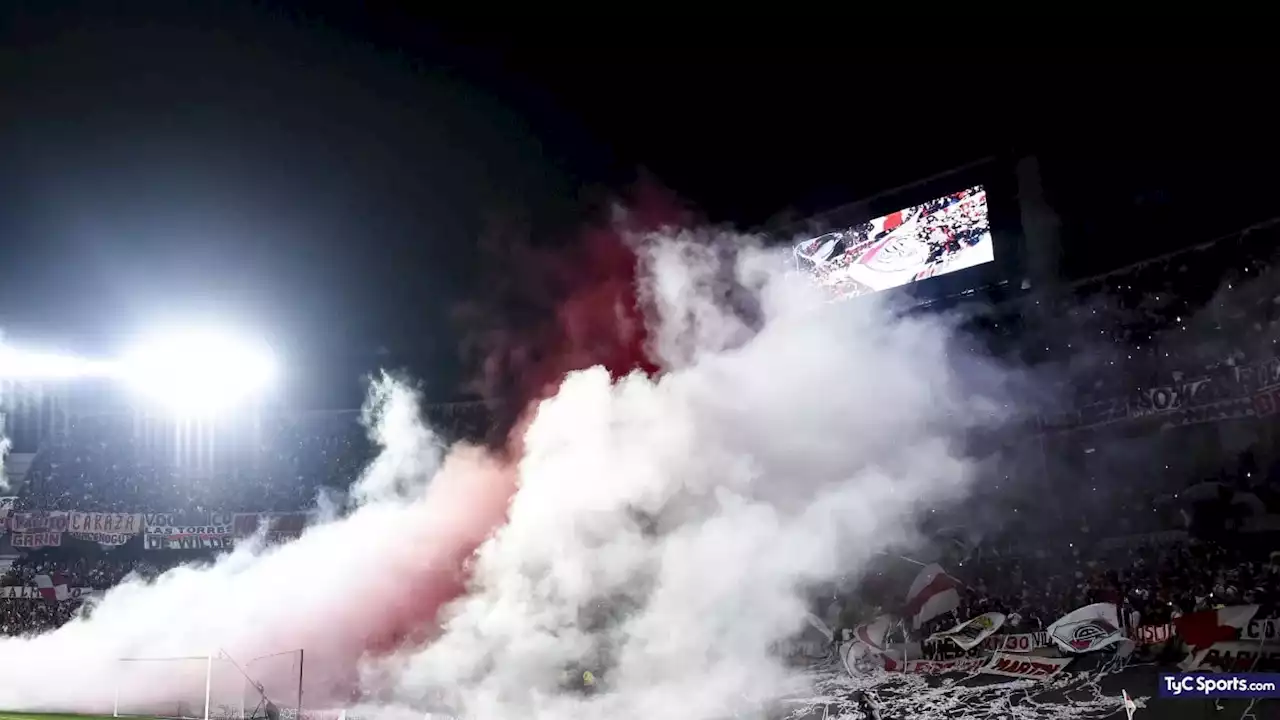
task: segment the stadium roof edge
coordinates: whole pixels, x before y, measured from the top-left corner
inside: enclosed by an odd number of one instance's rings
[[[895,196],[917,188],[931,184],[951,176],[963,173],[993,162],[999,159],[999,155],[988,155],[977,159],[899,186],[893,187],[815,214],[809,215],[799,220],[772,223],[768,221],[753,229],[751,234],[766,235],[782,233],[841,213],[850,209]]]

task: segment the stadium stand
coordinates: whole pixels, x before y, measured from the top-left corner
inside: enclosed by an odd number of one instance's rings
[[[1040,633],[1058,617],[1090,603],[1113,603],[1131,638],[1169,638],[1175,618],[1226,605],[1258,605],[1257,619],[1280,617],[1280,554],[1272,555],[1280,525],[1280,438],[1273,418],[1280,379],[1280,294],[1274,281],[1280,224],[1264,224],[1234,235],[1075,284],[1058,298],[1032,297],[991,307],[968,322],[976,350],[1027,368],[1045,390],[1034,418],[1003,438],[1007,483],[978,487],[965,505],[933,524],[945,547],[938,561],[962,582],[959,607],[891,640],[921,639],[988,611],[1008,615],[1000,637]],[[250,461],[220,472],[188,475],[140,447],[125,418],[79,418],[69,432],[42,446],[17,497],[10,502],[8,522],[40,522],[34,511],[62,511],[72,526],[91,515],[157,513],[212,517],[237,528],[243,517],[306,511],[322,489],[344,490],[373,452],[353,413],[297,416],[270,426]],[[0,598],[0,633],[27,634],[51,629],[73,617],[86,593],[101,592],[133,572],[151,575],[169,565],[219,552],[219,547],[150,554],[137,533],[116,544],[79,540],[71,526],[65,544],[19,549],[0,586],[34,588]],[[818,594],[813,610],[840,633],[901,605],[901,583],[874,580]],[[475,418],[450,408],[447,423],[475,423]],[[927,644],[926,657],[966,655]],[[1144,652],[1159,653],[1169,642],[1144,642]]]

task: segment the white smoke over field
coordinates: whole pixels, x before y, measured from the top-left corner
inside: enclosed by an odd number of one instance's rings
[[[687,234],[643,239],[645,297],[658,311],[651,338],[668,371],[655,380],[636,374],[614,383],[602,368],[573,373],[537,410],[522,439],[522,454],[514,468],[471,448],[444,451],[411,411],[412,393],[394,384],[377,388],[384,451],[354,494],[362,502],[354,511],[273,552],[239,551],[213,567],[174,570],[152,584],[130,583],[106,596],[90,618],[37,638],[0,641],[0,709],[102,708],[114,690],[116,657],[200,654],[222,647],[238,658],[306,647],[310,702],[337,703],[358,657],[364,702],[399,708],[445,707],[469,718],[508,720],[535,718],[725,718],[795,689],[796,679],[768,649],[802,628],[806,585],[859,574],[873,555],[912,539],[916,513],[961,497],[976,465],[963,455],[963,435],[996,416],[993,374],[970,362],[960,378],[949,355],[952,332],[940,319],[900,317],[871,299],[834,306],[782,270],[781,258],[753,248],[726,253],[723,243],[742,239]],[[478,543],[463,597],[445,606],[442,627],[418,612],[462,589],[460,565]],[[588,669],[600,679],[591,695],[566,689],[566,673],[579,679]],[[151,677],[149,691],[165,693],[164,677]]]

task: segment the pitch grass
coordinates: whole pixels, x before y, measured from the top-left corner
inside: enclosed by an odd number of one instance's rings
[[[118,720],[112,716],[106,715],[53,714],[55,713],[18,713],[0,712],[0,720]]]

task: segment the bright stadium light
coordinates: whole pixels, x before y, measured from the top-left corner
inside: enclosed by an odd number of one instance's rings
[[[26,351],[6,345],[0,345],[0,378],[28,380],[41,379],[62,379],[98,375],[104,372],[104,364],[73,356],[39,352]]]
[[[254,343],[232,335],[215,332],[184,332],[148,338],[126,353],[119,363],[119,375],[139,392],[176,412],[184,414],[205,414],[227,409],[253,399],[267,389],[275,379],[276,365],[270,349],[263,343]]]

